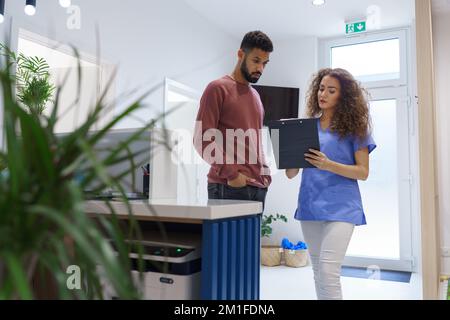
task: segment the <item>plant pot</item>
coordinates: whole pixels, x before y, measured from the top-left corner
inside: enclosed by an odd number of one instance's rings
[[[295,268],[306,266],[308,262],[308,253],[306,249],[302,249],[294,250],[284,249],[284,254],[285,264],[290,267],[297,267]]]
[[[271,246],[267,245],[269,246],[262,246],[261,251],[261,264],[265,266],[277,266],[281,264],[281,257],[283,249],[278,246]]]

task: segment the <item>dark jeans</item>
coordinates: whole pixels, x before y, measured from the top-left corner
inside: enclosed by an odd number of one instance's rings
[[[228,185],[221,184],[215,183],[208,183],[208,198],[211,199],[241,200],[256,201],[262,202],[264,211],[265,200],[268,188],[260,188],[253,186],[247,186],[239,188],[235,188]]]

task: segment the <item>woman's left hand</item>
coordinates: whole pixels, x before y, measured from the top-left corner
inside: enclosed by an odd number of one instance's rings
[[[307,161],[316,167],[322,170],[328,170],[331,161],[328,158],[325,154],[319,151],[313,149],[309,149],[310,153],[306,153],[305,156],[305,160]]]

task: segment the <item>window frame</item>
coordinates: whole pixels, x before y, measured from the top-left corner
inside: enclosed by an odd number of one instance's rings
[[[408,56],[407,51],[407,29],[399,29],[390,31],[371,33],[367,33],[344,37],[323,39],[320,44],[320,51],[323,56],[319,59],[323,68],[331,66],[331,48],[339,47],[362,44],[369,42],[374,42],[395,39],[399,39],[400,57],[404,56]],[[408,82],[408,67],[406,59],[400,59],[400,77],[396,79],[376,81],[370,81],[364,82],[366,88],[370,89],[375,88],[396,86],[407,86]]]

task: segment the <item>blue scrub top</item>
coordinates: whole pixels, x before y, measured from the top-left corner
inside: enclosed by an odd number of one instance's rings
[[[357,225],[365,225],[366,223],[360,192],[357,180],[351,179],[326,171],[315,168],[305,168],[302,173],[302,177],[298,200],[298,207],[295,213],[295,219],[299,220],[316,221],[335,221],[348,222]],[[341,139],[338,134],[331,132],[328,128],[324,131],[321,127],[319,118],[317,124],[321,151],[331,160],[340,163],[350,165],[356,165],[354,153],[360,149],[367,147],[370,154],[377,146],[370,134],[363,140],[350,136]]]

